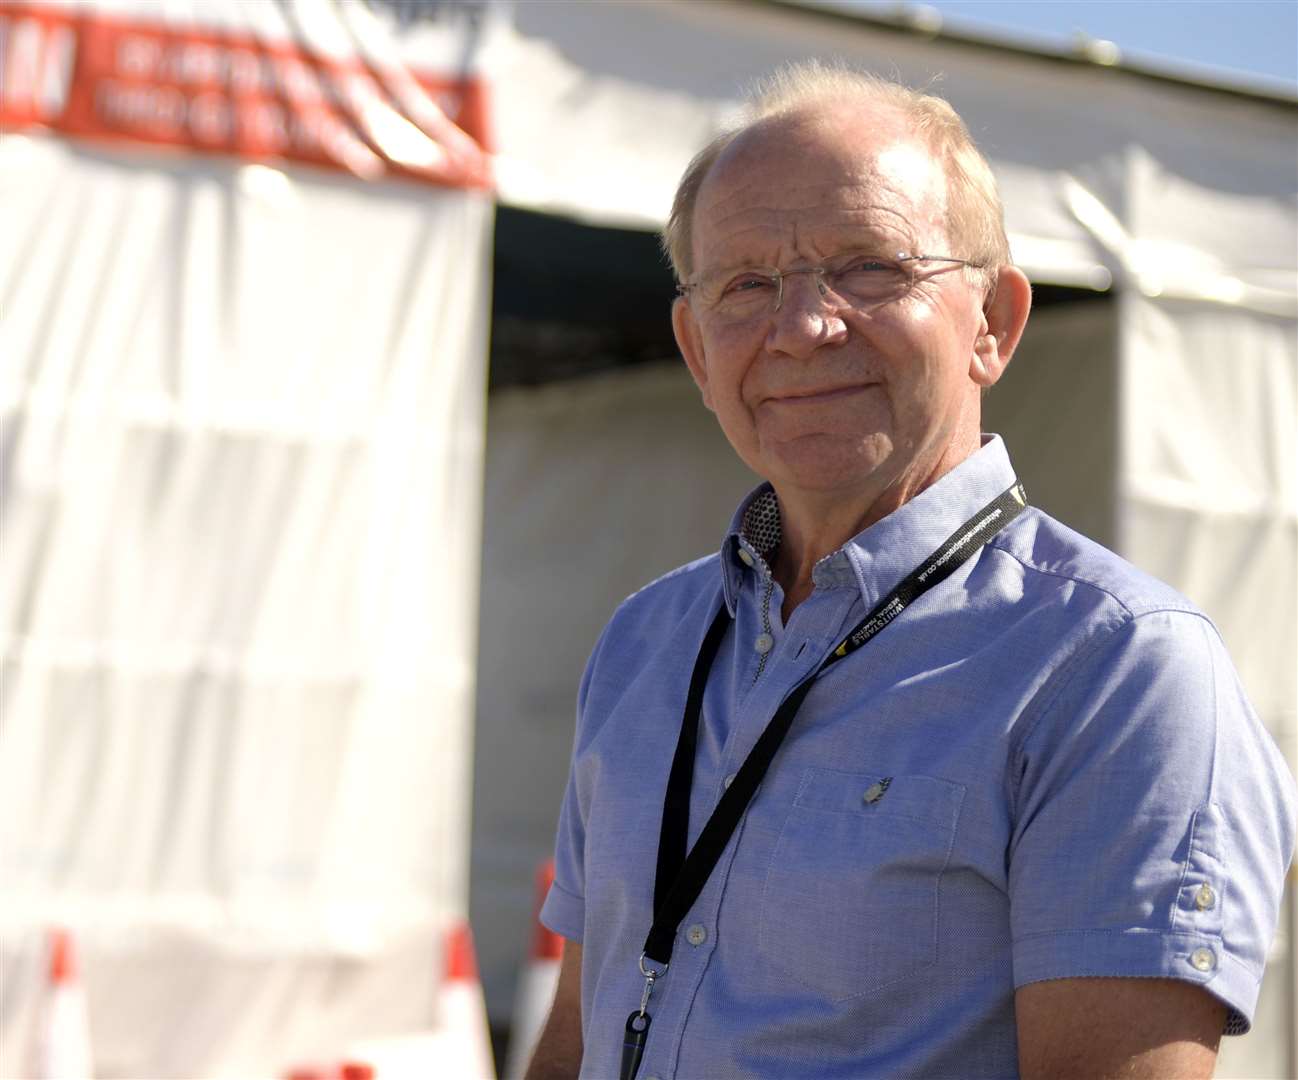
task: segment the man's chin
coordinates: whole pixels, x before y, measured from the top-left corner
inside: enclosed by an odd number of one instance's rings
[[[839,437],[818,435],[801,438],[781,445],[778,454],[767,455],[774,461],[767,475],[777,490],[783,485],[813,493],[884,491],[891,484],[893,456],[891,442],[885,439],[862,441],[858,437],[848,440]]]

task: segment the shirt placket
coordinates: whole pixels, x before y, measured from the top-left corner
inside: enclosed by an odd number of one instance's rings
[[[813,621],[798,619],[796,639],[784,633],[779,644],[765,651],[771,658],[770,672],[733,706],[741,714],[730,718],[729,735],[717,767],[705,778],[696,767],[695,783],[712,794],[711,804],[691,803],[691,832],[695,836],[785,697],[804,677],[812,673],[831,648],[852,607],[854,595],[843,589],[815,595],[804,602]],[[742,841],[747,818],[746,813],[699,897],[680,928],[668,981],[664,980],[659,1012],[654,1016],[655,1034],[661,1038],[648,1040],[641,1076],[648,1080],[668,1080],[676,1075],[681,1047],[693,1004],[714,950],[720,945],[716,930],[730,870]],[[756,603],[762,602],[759,588]]]

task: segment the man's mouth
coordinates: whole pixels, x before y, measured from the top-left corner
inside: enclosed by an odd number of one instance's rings
[[[853,383],[837,386],[831,386],[782,391],[768,396],[767,402],[786,405],[812,405],[825,403],[862,393],[876,384],[870,383]]]

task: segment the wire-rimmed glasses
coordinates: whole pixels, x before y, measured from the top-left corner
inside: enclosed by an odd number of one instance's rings
[[[935,255],[913,255],[903,251],[891,256],[855,253],[836,257],[819,266],[797,267],[784,270],[770,266],[733,267],[705,272],[692,281],[679,284],[676,289],[681,295],[697,297],[706,312],[726,322],[736,323],[767,316],[779,310],[783,300],[784,281],[787,277],[802,274],[814,274],[820,296],[853,307],[876,306],[904,295],[914,284],[921,265],[929,263],[956,264],[981,269],[985,264],[954,257]]]

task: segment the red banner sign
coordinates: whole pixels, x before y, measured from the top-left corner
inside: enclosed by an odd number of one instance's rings
[[[168,26],[106,16],[84,8],[64,9],[34,4],[0,5],[0,128],[15,130],[43,127],[77,138],[120,140],[238,156],[254,160],[283,159],[343,170],[369,180],[395,174],[444,186],[490,187],[485,89],[479,77],[435,78],[403,67],[373,65],[361,57],[329,58],[295,43],[270,42],[248,33]]]

